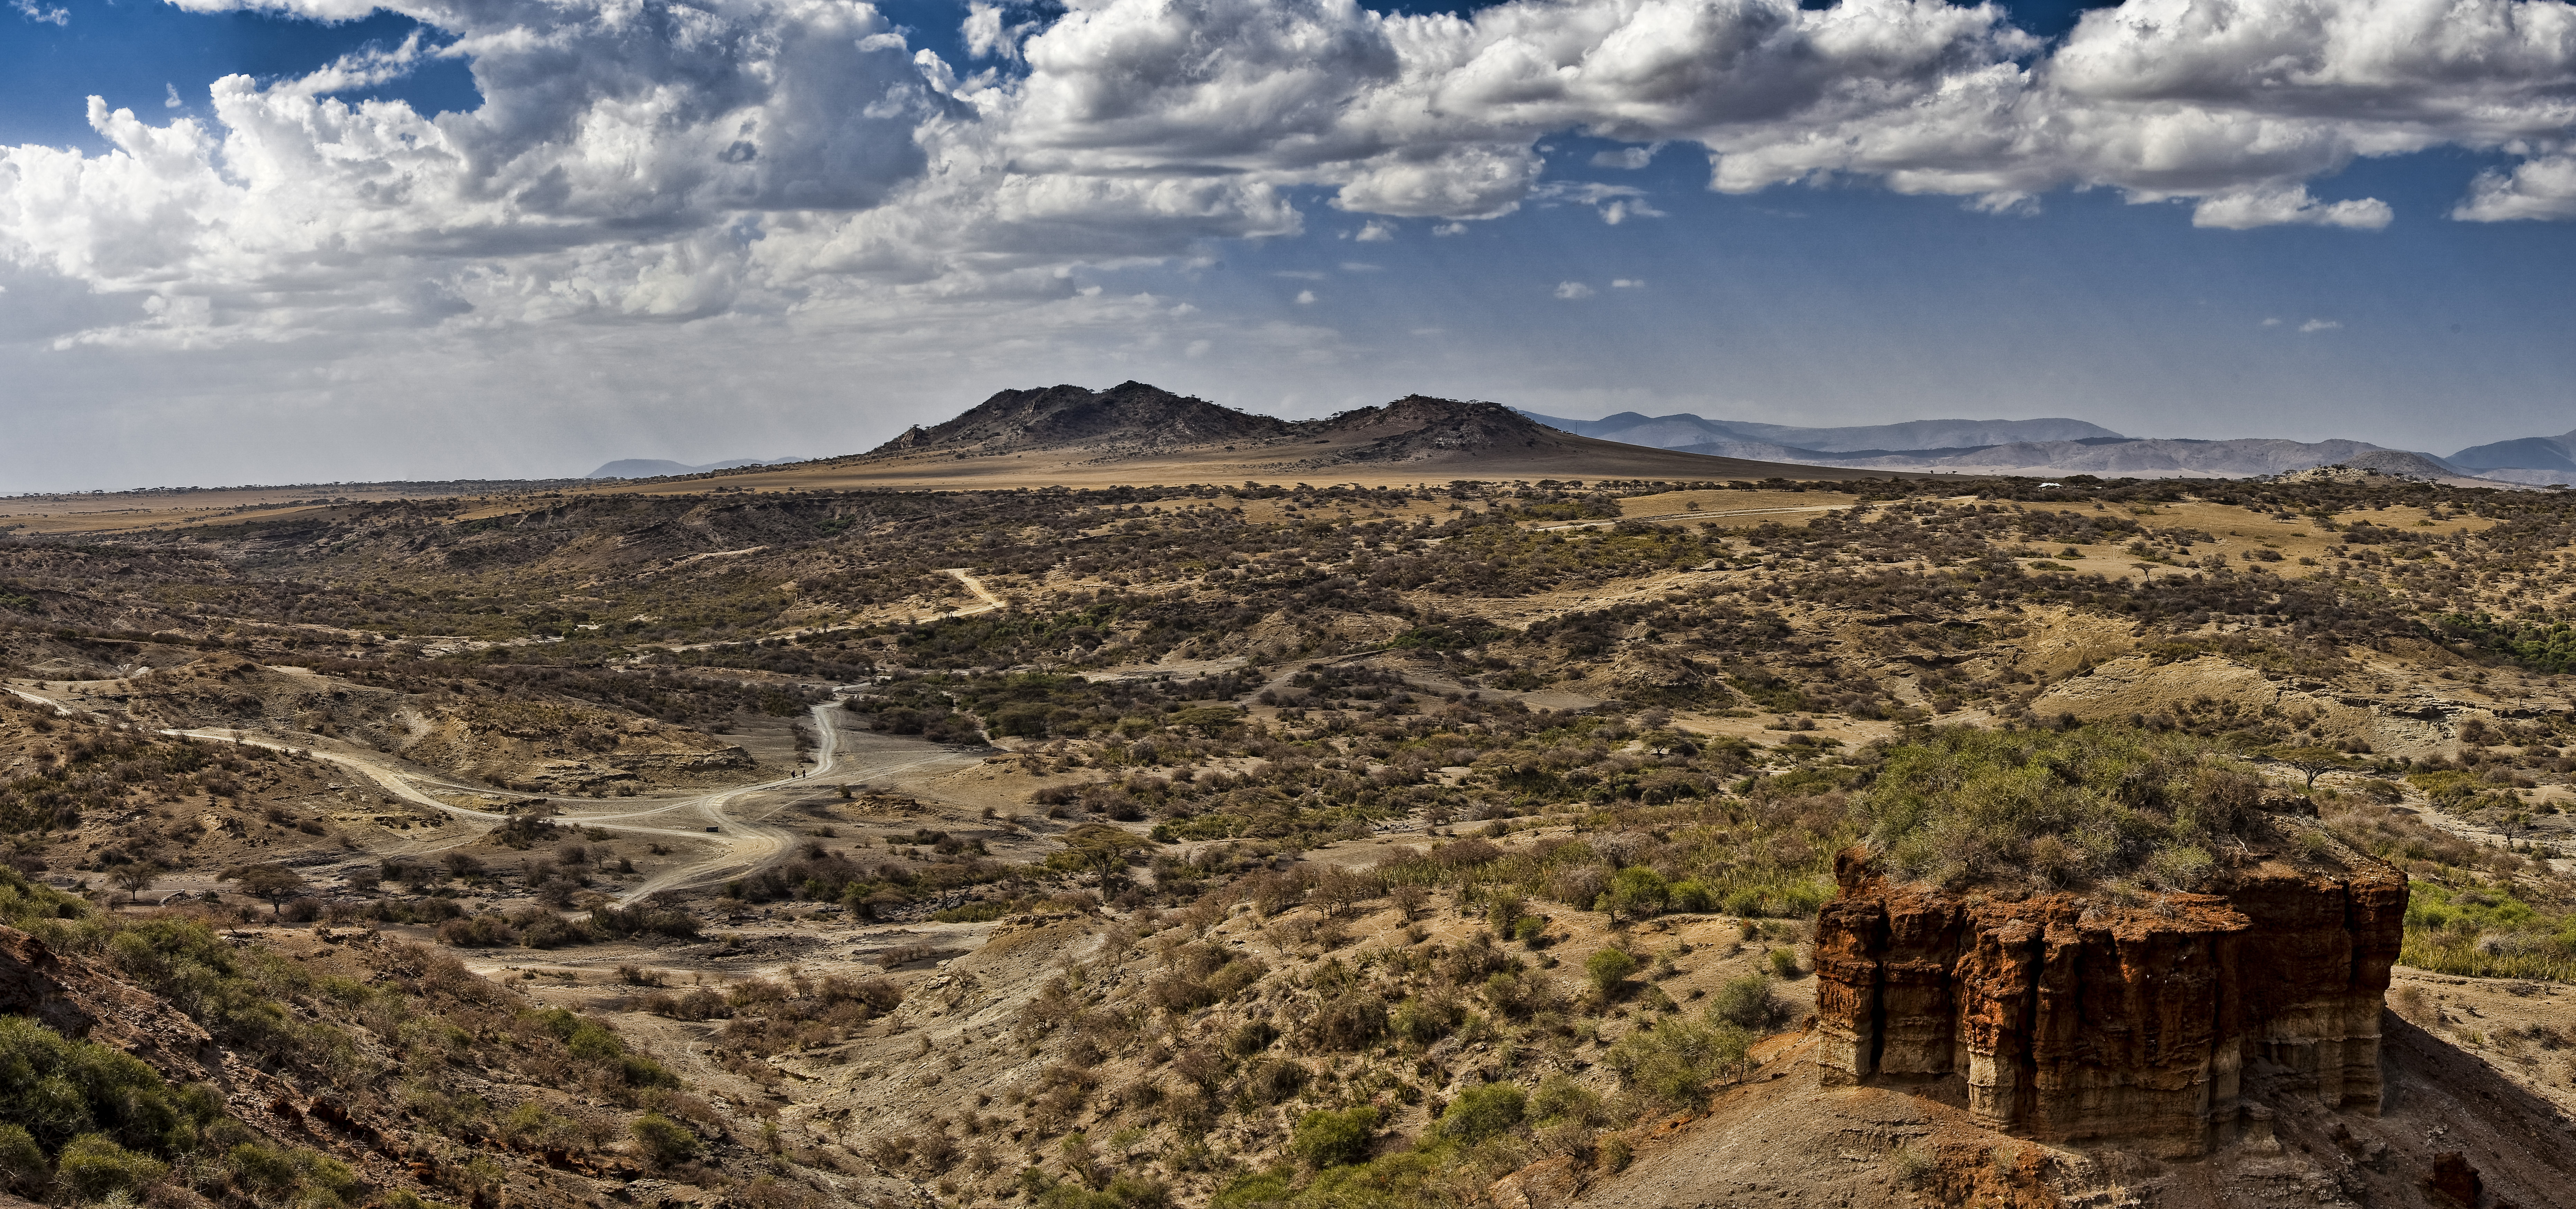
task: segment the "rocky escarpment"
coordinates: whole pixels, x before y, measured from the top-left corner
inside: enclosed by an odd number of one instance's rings
[[[2370,1115],[2379,1111],[2381,1001],[2401,942],[2407,886],[2403,873],[2363,858],[2328,874],[2267,862],[2232,871],[2217,894],[2169,894],[2126,906],[2060,892],[2013,899],[1949,893],[1890,882],[1856,850],[1837,859],[1840,896],[1821,911],[1816,944],[1821,1062],[1852,1080],[1917,1088],[1964,1105],[1986,1126],[2048,1141],[2123,1140],[2179,1158],[2232,1139],[2249,1113],[2239,1094],[2251,1063],[2327,1108]]]

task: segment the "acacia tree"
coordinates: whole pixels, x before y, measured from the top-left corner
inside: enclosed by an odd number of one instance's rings
[[[2313,797],[2315,781],[2323,772],[2343,770],[2350,766],[2346,753],[2325,746],[2301,746],[2276,749],[2269,754],[2276,761],[2299,771],[2305,775],[2304,792]]]
[[[129,893],[129,902],[139,901],[139,891],[151,887],[157,879],[159,871],[151,865],[139,861],[117,867],[110,875],[111,882]]]
[[[1105,892],[1121,874],[1136,852],[1147,845],[1126,830],[1111,825],[1094,823],[1074,828],[1063,836],[1064,849],[1050,857],[1048,863],[1057,867],[1082,869],[1096,873]]]
[[[309,889],[309,883],[300,875],[282,865],[274,863],[263,863],[240,870],[234,876],[244,894],[271,902],[274,914],[282,914],[282,902],[304,895]]]

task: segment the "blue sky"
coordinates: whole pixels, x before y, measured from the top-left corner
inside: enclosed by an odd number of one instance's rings
[[[28,437],[0,449],[0,492],[142,484],[577,473],[612,457],[820,456],[862,448],[1000,388],[1129,377],[1281,414],[1314,414],[1420,391],[1576,416],[1633,409],[1817,425],[1932,417],[2073,415],[2141,436],[2339,438],[2445,453],[2469,444],[2576,429],[2576,208],[2557,173],[2575,66],[2558,59],[2463,84],[2439,62],[2365,65],[2207,100],[2279,45],[2241,47],[2220,32],[2127,57],[2105,10],[2080,33],[2063,5],[2016,7],[2008,25],[1907,8],[1930,64],[1890,76],[1952,98],[1983,54],[1984,76],[2019,73],[2021,93],[1953,120],[1920,118],[1930,102],[1868,113],[1778,63],[1813,63],[1813,50],[1700,74],[1696,101],[1632,87],[1641,67],[1541,103],[1451,67],[1417,67],[1404,39],[1327,2],[1196,1],[1192,71],[1164,71],[1143,0],[993,10],[966,33],[967,4],[911,0],[821,29],[751,3],[716,9],[729,33],[816,48],[809,57],[751,65],[588,20],[579,5],[411,4],[349,21],[203,4],[42,0],[0,9],[0,420]],[[544,27],[567,41],[559,63],[455,52],[387,65],[408,37],[432,51]],[[1524,3],[1419,38],[1491,47],[1509,22],[1580,24],[1594,6]],[[681,97],[632,130],[600,132],[651,86]],[[2354,31],[2411,19],[2394,0],[2340,6]],[[2464,96],[2520,116],[2471,128],[2447,116]],[[1764,31],[1835,16],[1738,5]],[[2567,5],[2497,2],[2521,27],[2563,19]],[[1282,75],[1279,46],[1349,42]],[[2165,82],[2159,65],[2207,60],[2212,74]],[[2302,139],[2319,150],[2291,164],[2265,148]],[[134,119],[93,126],[89,96]],[[286,0],[333,16],[351,0]],[[354,87],[306,78],[337,63]]]

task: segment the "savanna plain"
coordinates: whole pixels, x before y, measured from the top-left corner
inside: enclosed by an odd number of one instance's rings
[[[129,524],[52,514],[0,544],[0,1183],[29,1201],[118,1206],[1021,1206],[1038,1209],[1638,1205],[2576,1205],[2576,561],[2576,496],[2319,472],[2272,481],[1401,479],[1389,469],[1365,485],[799,486],[790,478],[265,499]]]

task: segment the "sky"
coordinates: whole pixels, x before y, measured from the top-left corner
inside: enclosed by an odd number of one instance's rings
[[[2353,439],[2433,452],[2576,427],[2576,8],[2548,0],[2179,0],[1967,6],[1911,0],[1521,0],[1469,9],[1306,0],[402,0],[0,0],[0,493],[156,486],[578,475],[611,458],[817,457],[860,451],[1009,388],[1136,379],[1246,409],[1308,417],[1421,392],[1585,418],[1628,410],[1814,425],[2070,415],[2142,437]]]

